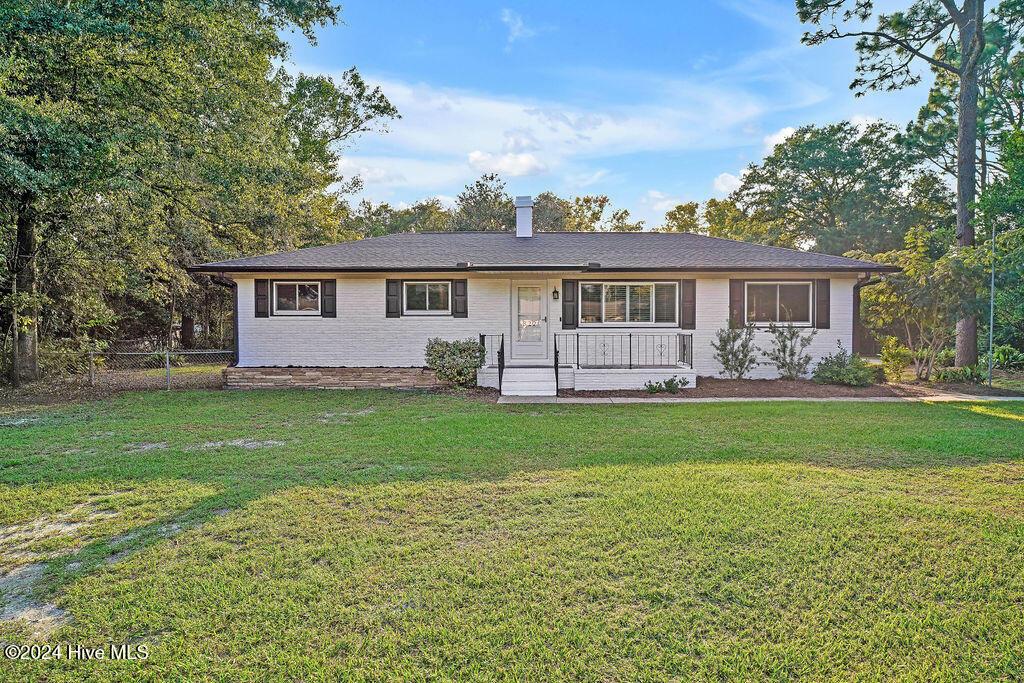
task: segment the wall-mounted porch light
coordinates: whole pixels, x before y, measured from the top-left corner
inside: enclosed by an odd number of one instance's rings
[[[559,292],[557,286],[553,289],[552,296],[553,300],[559,300]]]

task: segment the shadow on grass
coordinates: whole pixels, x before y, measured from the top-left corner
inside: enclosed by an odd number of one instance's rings
[[[17,418],[19,422],[0,427],[0,484],[46,486],[78,482],[118,482],[175,479],[214,486],[218,491],[181,512],[148,522],[118,537],[96,541],[49,563],[44,592],[57,593],[69,582],[106,565],[108,561],[145,548],[281,489],[306,486],[352,486],[445,479],[458,481],[497,480],[522,472],[614,465],[645,466],[679,463],[752,464],[781,463],[850,469],[942,469],[1018,461],[1024,456],[1020,422],[1024,420],[1024,404],[759,403],[650,405],[500,405],[453,396],[411,392],[365,391],[337,392],[271,391],[263,392],[218,392],[142,393]]]

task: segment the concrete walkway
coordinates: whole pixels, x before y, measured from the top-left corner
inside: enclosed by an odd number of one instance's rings
[[[897,397],[844,397],[822,398],[778,397],[709,397],[705,398],[665,397],[565,397],[539,396],[499,396],[497,404],[637,404],[651,403],[655,404],[678,403],[734,403],[757,402],[860,402],[870,403],[940,402],[981,402],[1024,401],[1024,396],[1007,397],[991,396],[976,396],[949,392],[923,396]]]

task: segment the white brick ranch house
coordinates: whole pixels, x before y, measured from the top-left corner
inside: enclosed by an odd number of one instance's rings
[[[531,198],[518,197],[516,232],[405,233],[289,252],[203,264],[192,269],[229,279],[235,287],[236,361],[225,373],[226,386],[421,386],[434,381],[423,369],[425,345],[430,338],[483,340],[486,348],[485,366],[477,373],[480,385],[500,387],[503,393],[553,394],[556,387],[581,389],[641,388],[646,381],[678,376],[691,380],[721,372],[710,345],[718,328],[786,320],[818,331],[809,350],[816,361],[841,345],[853,349],[860,286],[872,275],[892,268],[854,259],[682,233],[533,233]],[[760,366],[755,377],[774,377],[771,367]],[[767,347],[766,332],[758,332],[758,346]]]

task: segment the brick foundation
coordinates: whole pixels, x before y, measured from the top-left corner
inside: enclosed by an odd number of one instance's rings
[[[302,388],[332,388],[345,389],[368,388],[433,388],[441,385],[432,370],[418,368],[312,367],[229,367],[223,370],[223,381],[225,389]]]

